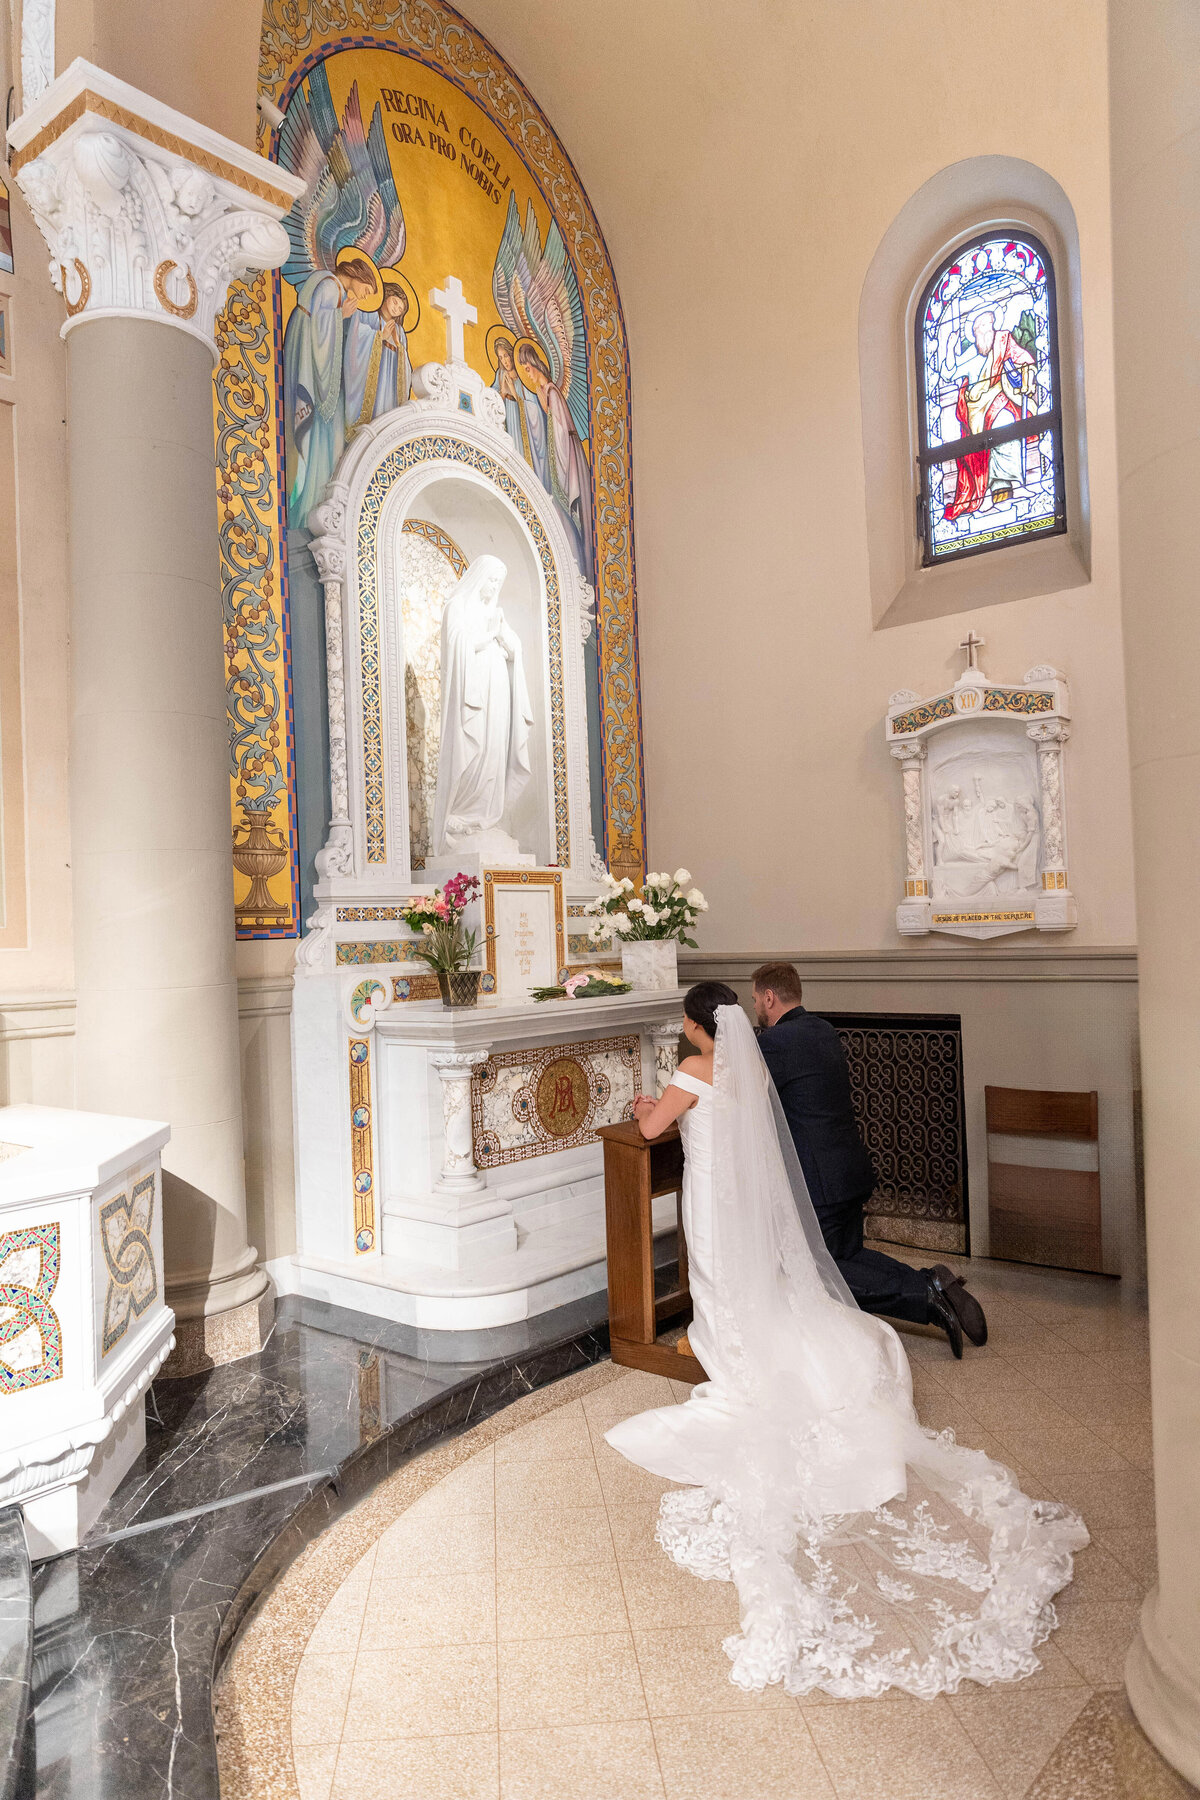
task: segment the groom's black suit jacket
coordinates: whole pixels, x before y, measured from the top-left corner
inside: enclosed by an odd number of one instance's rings
[[[875,1169],[861,1139],[853,1109],[847,1061],[839,1036],[831,1023],[797,1006],[759,1034],[759,1045],[780,1097],[814,1207],[823,1228],[851,1209],[862,1209],[876,1185]]]

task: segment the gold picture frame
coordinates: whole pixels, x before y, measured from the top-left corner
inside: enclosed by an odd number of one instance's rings
[[[486,869],[482,871],[483,895],[484,947],[487,972],[496,980],[499,998],[507,998],[500,990],[497,947],[496,901],[498,889],[551,890],[554,934],[553,953],[553,971],[549,982],[557,980],[558,972],[566,960],[566,929],[563,870],[552,868],[510,868]]]

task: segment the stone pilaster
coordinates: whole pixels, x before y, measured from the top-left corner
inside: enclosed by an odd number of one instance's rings
[[[268,1281],[247,1241],[230,852],[229,755],[214,492],[213,327],[232,278],[283,261],[289,244],[280,221],[297,189],[287,173],[86,63],[77,60],[11,127],[12,168],[48,244],[51,279],[66,304],[72,653],[71,788],[77,1013],[76,1102],[83,1109],[165,1120],[172,1136],[163,1153],[166,1294],[179,1320],[179,1345],[168,1371],[180,1373],[259,1348]]]
[[[1200,132],[1196,131],[1200,72],[1200,20],[1190,0],[1109,0],[1109,34],[1114,320],[1122,603],[1133,805],[1158,1582],[1147,1597],[1124,1670],[1129,1697],[1139,1722],[1158,1748],[1193,1784],[1200,1784],[1200,1363],[1200,1309],[1196,1304],[1196,1270],[1200,1262],[1200,1124],[1195,1091],[1200,1038],[1200,945],[1192,928],[1190,901],[1200,879],[1200,697],[1195,674],[1200,634],[1195,595],[1195,497],[1200,479],[1200,358],[1195,329],[1195,267],[1200,248]]]

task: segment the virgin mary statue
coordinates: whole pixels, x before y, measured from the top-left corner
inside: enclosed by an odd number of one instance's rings
[[[488,834],[495,834],[531,776],[530,737],[533,723],[520,642],[499,608],[499,595],[508,570],[499,558],[485,554],[472,562],[448,597],[441,625],[441,740],[432,839],[434,854],[448,853]]]

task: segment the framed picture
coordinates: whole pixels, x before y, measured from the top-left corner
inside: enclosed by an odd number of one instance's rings
[[[486,969],[495,978],[497,998],[508,1002],[529,1000],[531,988],[554,985],[565,959],[566,938],[562,871],[556,869],[508,868],[482,870]]]

